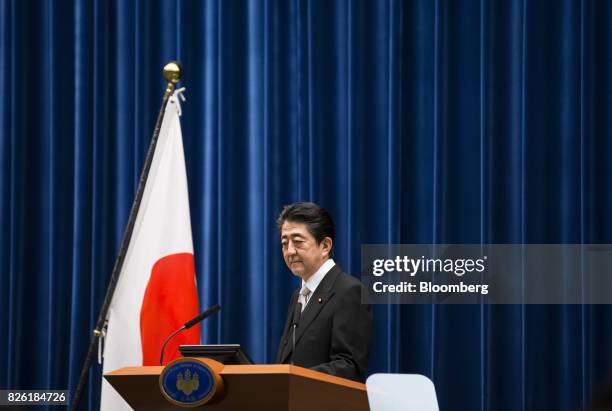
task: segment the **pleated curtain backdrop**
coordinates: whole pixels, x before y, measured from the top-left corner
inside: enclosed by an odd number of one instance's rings
[[[283,264],[275,220],[283,204],[310,199],[329,209],[337,224],[336,259],[348,272],[359,274],[362,243],[610,243],[612,239],[612,2],[602,0],[508,1],[469,0],[359,1],[33,0],[0,0],[0,389],[74,389],[111,272],[164,89],[160,69],[170,58],[182,61],[187,92],[182,116],[201,307],[221,303],[223,312],[203,325],[204,343],[241,343],[256,362],[273,362],[291,291],[299,284]],[[588,400],[592,390],[612,374],[612,311],[609,306],[382,306],[375,306],[375,333],[369,372],[422,373],[434,380],[442,411],[578,410]],[[93,367],[82,409],[98,409],[100,366]]]

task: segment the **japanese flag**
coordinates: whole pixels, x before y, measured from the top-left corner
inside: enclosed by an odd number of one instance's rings
[[[196,286],[186,171],[180,123],[180,107],[177,90],[168,100],[147,181],[130,242],[108,315],[108,326],[105,340],[103,373],[129,366],[159,365],[160,350],[164,340],[187,321],[198,314],[198,296]],[[164,364],[180,356],[178,349],[179,344],[200,344],[200,327],[197,325],[175,336],[165,348]],[[101,410],[115,410],[131,409],[104,378],[102,384]]]

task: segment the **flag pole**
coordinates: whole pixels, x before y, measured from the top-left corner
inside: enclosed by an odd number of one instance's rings
[[[110,280],[96,325],[93,331],[87,353],[74,394],[71,400],[71,411],[77,411],[82,393],[87,381],[96,346],[103,333],[108,312],[121,271],[132,235],[136,219],[144,191],[160,131],[167,103],[181,77],[181,68],[177,61],[170,61],[163,68],[163,76],[168,81],[156,122],[139,181],[135,197],[133,201],[126,228],[124,232],[119,251],[114,264]]]

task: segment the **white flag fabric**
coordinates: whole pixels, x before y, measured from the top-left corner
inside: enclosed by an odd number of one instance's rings
[[[161,346],[165,338],[199,313],[198,304],[186,172],[180,121],[180,105],[178,97],[182,90],[177,90],[169,99],[165,111],[157,144],[127,253],[108,314],[108,326],[105,339],[103,373],[130,366],[158,365]],[[200,344],[200,326],[196,325],[176,336],[165,348],[164,364],[178,357],[178,344]],[[115,411],[131,408],[104,378],[102,382],[101,411]]]

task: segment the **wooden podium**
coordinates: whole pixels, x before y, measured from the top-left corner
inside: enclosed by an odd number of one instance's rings
[[[213,411],[243,410],[264,411],[369,411],[365,385],[360,383],[291,365],[223,365],[213,360],[200,359],[217,368],[225,386],[225,393],[216,403],[203,405],[198,408]],[[144,367],[127,367],[103,375],[115,389],[135,410],[170,410],[185,409],[172,404],[166,400],[160,391],[159,378],[164,366],[148,366]]]

